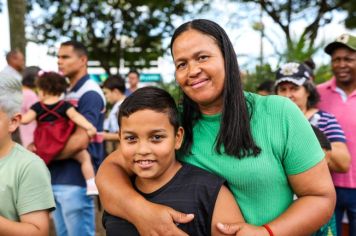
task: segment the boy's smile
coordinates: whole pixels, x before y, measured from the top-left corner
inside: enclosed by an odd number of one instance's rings
[[[146,109],[137,111],[127,117],[122,117],[120,131],[120,145],[122,153],[129,168],[137,175],[136,184],[139,189],[144,192],[152,192],[165,184],[173,177],[181,165],[175,160],[175,150],[179,148],[181,144],[183,136],[183,130],[181,127],[176,134],[173,126],[169,121],[168,114]]]

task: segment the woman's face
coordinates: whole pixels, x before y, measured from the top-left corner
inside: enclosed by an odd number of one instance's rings
[[[178,83],[186,95],[199,105],[200,111],[204,114],[215,114],[221,112],[223,104],[222,97],[225,79],[224,59],[220,49],[214,39],[214,38],[195,30],[188,30],[177,37],[174,42],[172,47],[173,57],[176,69],[175,76]]]
[[[307,103],[309,95],[307,91],[304,86],[299,86],[293,83],[289,82],[283,82],[278,85],[277,90],[277,95],[283,96],[291,99],[302,111],[306,111],[307,107]]]

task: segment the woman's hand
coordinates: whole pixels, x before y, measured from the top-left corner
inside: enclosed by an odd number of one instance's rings
[[[135,219],[135,225],[141,236],[156,236],[160,235],[171,236],[189,236],[185,233],[177,227],[178,224],[182,224],[190,222],[194,218],[194,214],[187,214],[176,211],[169,207],[152,203],[150,203],[145,206],[140,213],[138,218]]]
[[[220,232],[226,235],[243,236],[269,236],[268,232],[264,227],[260,227],[252,225],[246,223],[242,223],[228,224],[218,223],[217,226]]]

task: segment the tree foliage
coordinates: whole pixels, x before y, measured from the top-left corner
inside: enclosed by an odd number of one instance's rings
[[[267,80],[274,80],[275,78],[275,74],[272,70],[271,66],[268,64],[263,64],[262,66],[260,65],[256,65],[255,70],[252,72],[245,72],[241,73],[242,83],[243,81],[244,90],[252,92],[256,92],[258,85]]]
[[[318,46],[315,46],[315,42],[319,28],[326,25],[331,22],[333,16],[333,12],[338,10],[340,11],[349,4],[351,4],[352,0],[279,0],[275,1],[263,0],[230,0],[233,1],[248,3],[256,10],[256,5],[260,6],[263,12],[269,16],[279,27],[284,34],[286,46],[286,51],[290,51],[291,53],[285,53],[285,51],[280,52],[281,46],[275,43],[271,43],[276,48],[276,53],[286,60],[291,60],[290,56],[292,52],[298,51],[300,55],[304,54],[302,59],[305,59],[315,52]],[[301,34],[295,36],[295,31],[292,30],[292,25],[296,22],[302,20],[306,24],[303,28]],[[259,12],[255,11],[257,16]]]
[[[38,12],[38,7],[42,9],[42,13],[39,17],[31,13],[28,18],[30,27],[29,29],[30,39],[39,43],[44,43],[53,48],[57,42],[70,39],[81,41],[86,45],[89,51],[89,56],[91,60],[98,61],[103,68],[110,74],[110,68],[131,67],[140,68],[151,67],[157,58],[163,54],[165,49],[162,45],[162,38],[169,37],[175,27],[171,23],[178,17],[187,14],[190,10],[191,4],[198,2],[203,6],[205,2],[196,0],[184,1],[180,0],[166,1],[136,0],[40,0],[36,1],[32,0],[28,10],[33,13]],[[36,11],[30,11],[36,9]]]
[[[355,1],[351,1],[341,7],[347,11],[347,16],[345,20],[345,26],[350,29],[355,29],[356,27],[356,5]]]

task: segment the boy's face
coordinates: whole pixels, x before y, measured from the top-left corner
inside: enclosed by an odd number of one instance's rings
[[[106,99],[108,103],[113,104],[115,104],[117,101],[117,94],[116,96],[117,91],[115,90],[111,90],[107,88],[103,88],[103,91]]]
[[[165,183],[171,179],[176,172],[174,168],[177,163],[175,157],[175,150],[180,148],[183,136],[183,130],[181,126],[176,134],[174,128],[169,121],[168,114],[157,112],[146,109],[135,112],[128,117],[122,117],[119,135],[120,137],[120,147],[128,167],[136,174],[138,178],[148,183],[153,182]]]
[[[10,140],[11,140],[11,135],[16,129],[19,126],[20,122],[21,116],[19,113],[13,116],[14,117],[9,117],[0,107],[0,149],[2,148],[4,144]]]
[[[139,80],[139,76],[135,73],[129,73],[128,76],[128,82],[130,86],[130,88],[136,88],[138,84]]]

